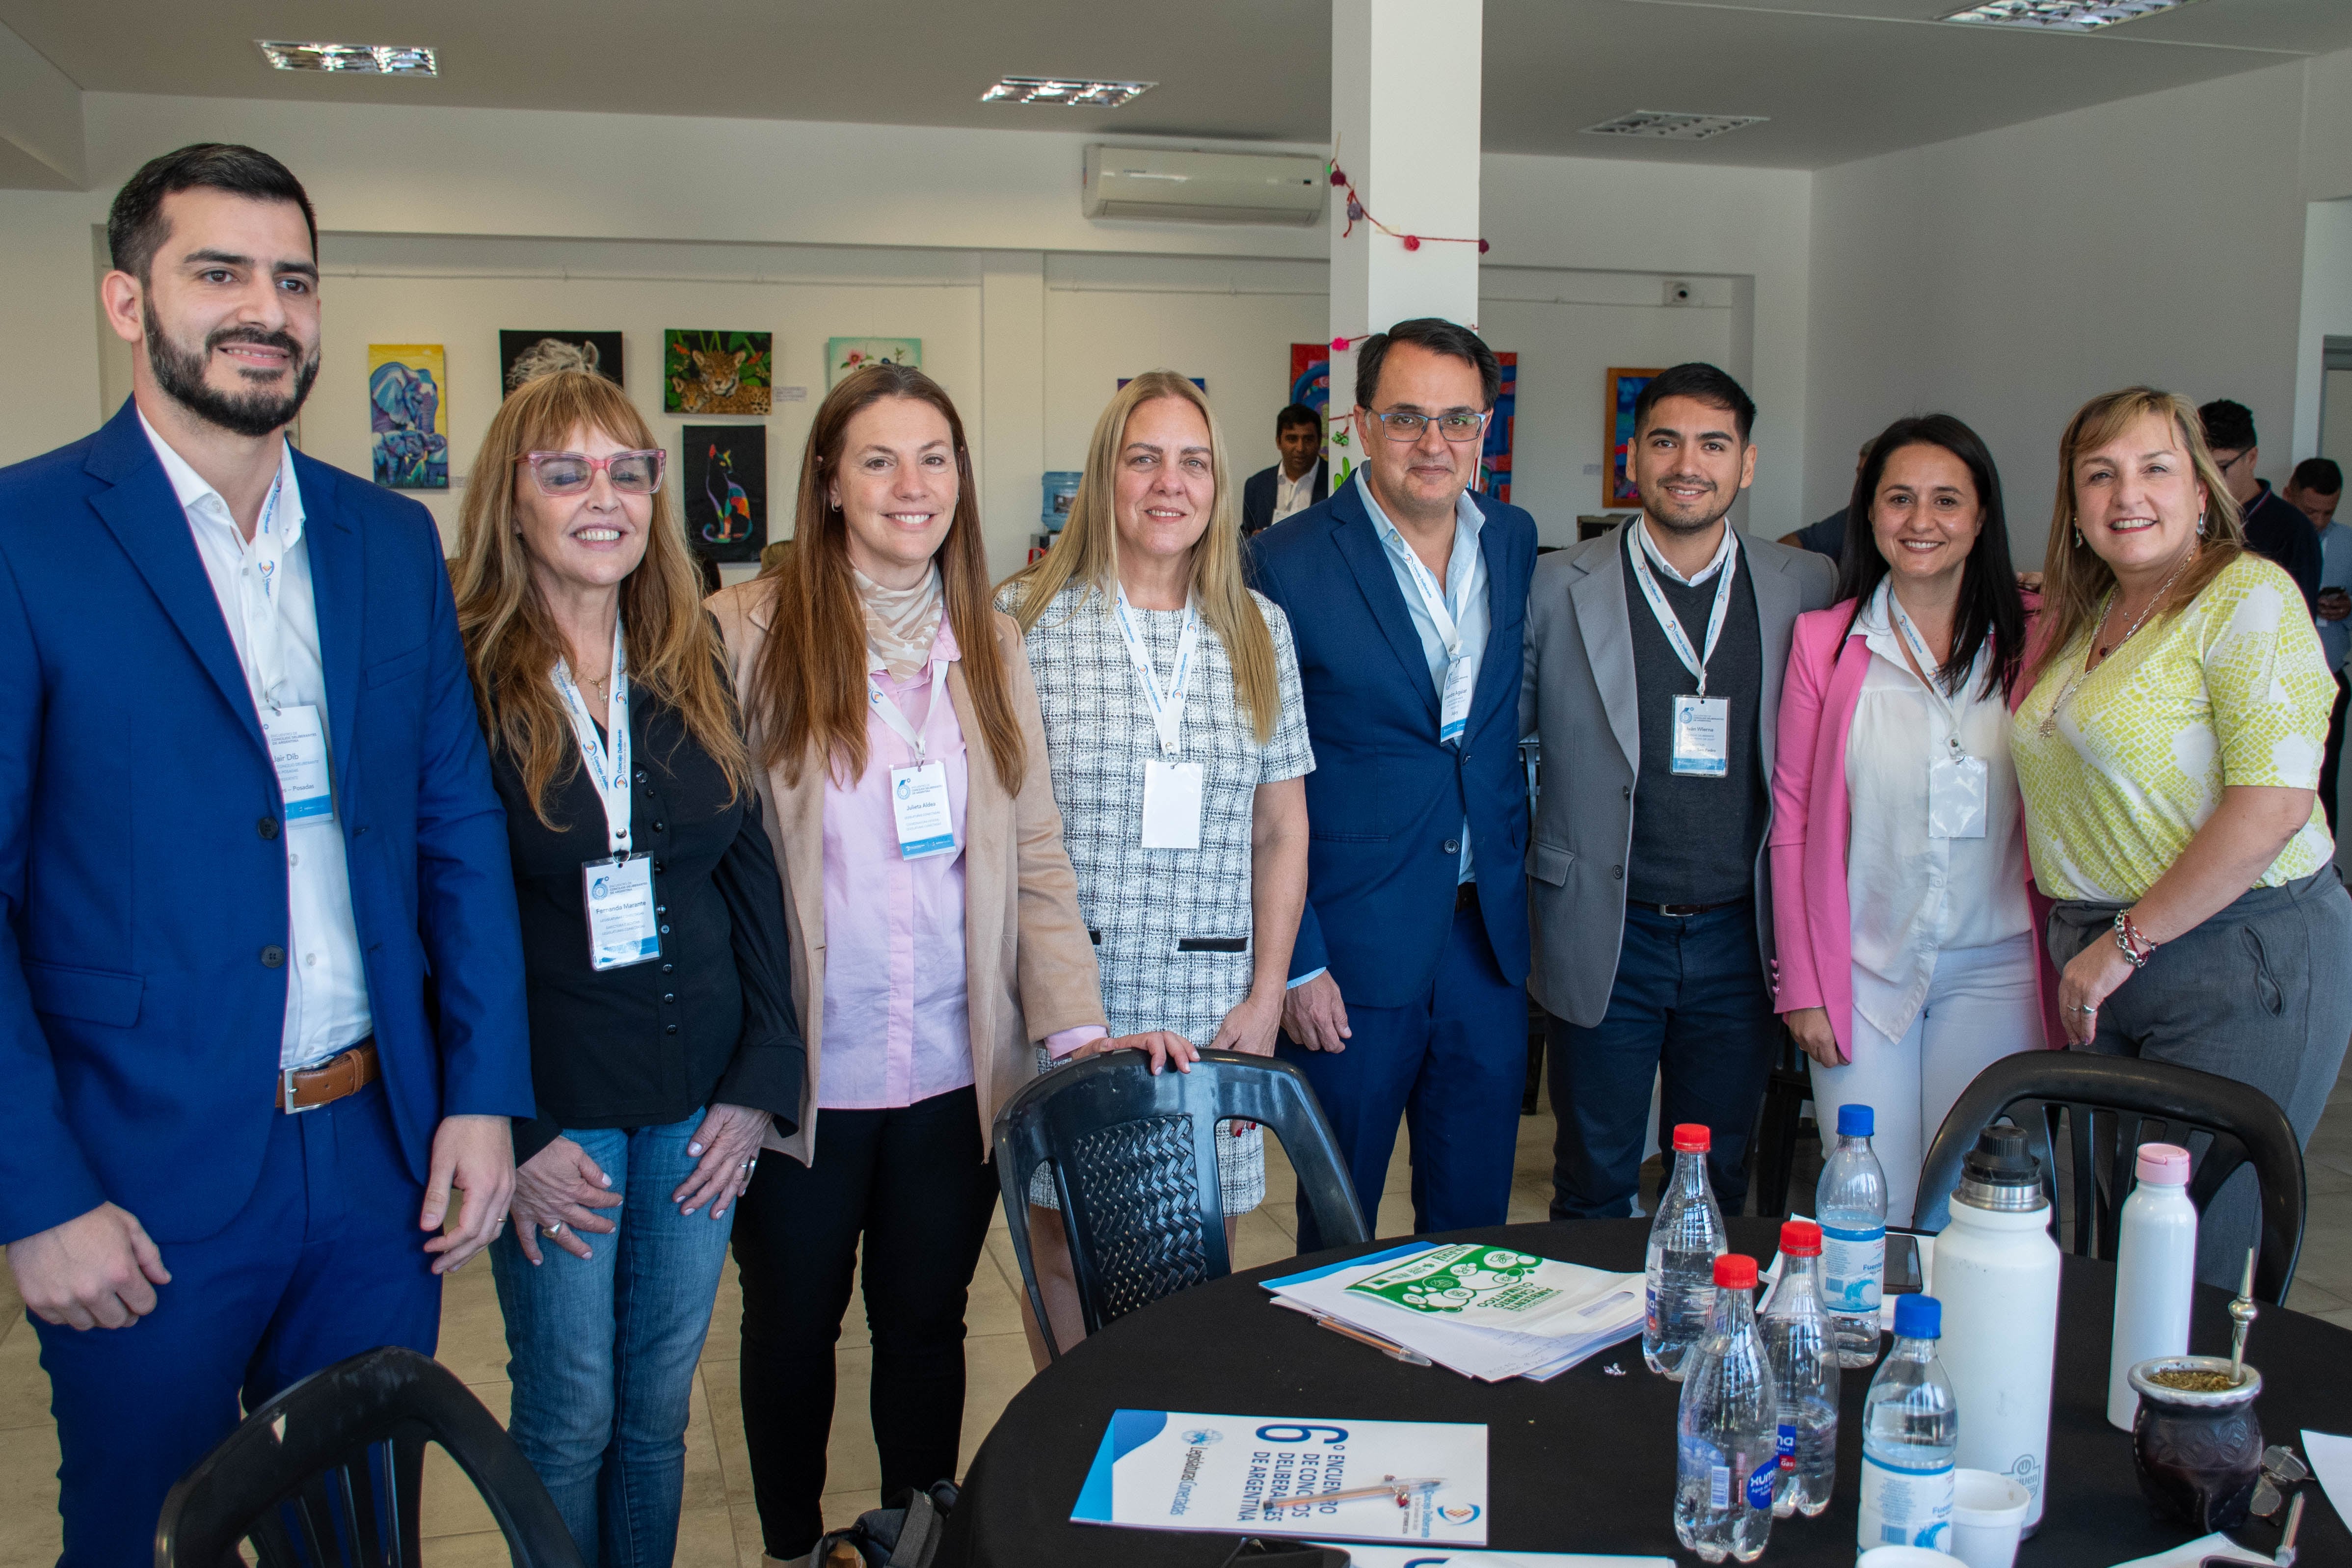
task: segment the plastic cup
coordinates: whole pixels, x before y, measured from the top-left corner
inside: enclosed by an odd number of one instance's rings
[[[1910,1545],[1883,1545],[1862,1552],[1855,1568],[1954,1568],[1956,1559],[1945,1552]]]
[[[1950,1554],[1973,1568],[2011,1568],[2030,1505],[2030,1496],[2022,1485],[2006,1475],[1979,1469],[1956,1469]]]

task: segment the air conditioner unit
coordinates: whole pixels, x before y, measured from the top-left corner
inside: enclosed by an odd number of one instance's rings
[[[1323,162],[1314,156],[1216,152],[1097,145],[1086,147],[1082,209],[1086,217],[1307,226],[1320,218],[1328,183]]]

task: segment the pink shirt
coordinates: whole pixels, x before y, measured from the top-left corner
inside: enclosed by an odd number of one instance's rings
[[[898,1109],[975,1082],[967,1003],[965,821],[969,779],[966,742],[952,701],[930,702],[932,669],[899,684],[869,655],[870,674],[924,742],[924,760],[945,764],[956,851],[908,862],[900,855],[890,797],[890,769],[915,765],[913,750],[869,706],[866,768],[847,788],[828,773],[823,806],[825,947],[823,1034],[817,1099],[821,1110]],[[958,660],[961,653],[944,614],[931,652],[934,668]],[[1105,1032],[1098,1025],[1056,1034],[1048,1043],[1059,1054]]]

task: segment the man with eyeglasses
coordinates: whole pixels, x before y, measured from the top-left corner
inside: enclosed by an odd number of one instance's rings
[[[1307,899],[1294,954],[1279,1053],[1306,1071],[1331,1124],[1366,1220],[1375,1232],[1400,1117],[1411,1129],[1412,1230],[1429,1233],[1505,1222],[1526,1071],[1526,782],[1517,748],[1520,636],[1537,533],[1527,512],[1470,492],[1501,376],[1497,359],[1473,330],[1428,317],[1368,337],[1359,349],[1352,419],[1363,465],[1327,500],[1251,540],[1257,587],[1289,612],[1317,769],[1306,780],[1312,831]],[[1301,1252],[1322,1244],[1303,1202],[1297,1231]]]
[[[279,162],[250,148],[205,143],[156,158],[133,175],[112,204],[104,318],[133,347],[132,396],[96,435],[0,472],[0,1240],[40,1342],[57,1416],[65,1568],[125,1568],[152,1560],[158,1511],[171,1485],[253,1408],[310,1373],[380,1344],[435,1351],[442,1276],[489,1242],[513,1188],[510,1119],[533,1110],[513,877],[434,523],[419,505],[291,451],[285,435],[317,373],[320,338],[315,223],[303,188]]]
[[[2222,399],[2203,403],[2199,411],[2209,448],[2230,492],[2241,509],[2245,542],[2251,549],[2277,563],[2294,580],[2315,618],[2318,615],[2323,560],[2320,538],[2305,514],[2255,475],[2259,458],[2256,430],[2251,410],[2236,401]]]

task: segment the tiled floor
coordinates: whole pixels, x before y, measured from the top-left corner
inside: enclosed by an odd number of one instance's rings
[[[698,1376],[688,1442],[684,1519],[677,1560],[682,1568],[760,1568],[761,1552],[740,1427],[736,1377],[738,1297],[730,1268]],[[4,1272],[0,1271],[0,1568],[25,1568],[54,1562],[58,1547],[54,1475],[57,1451],[37,1346]],[[2347,1075],[2309,1151],[2310,1217],[2291,1306],[2352,1328],[2352,1075]],[[1019,1275],[1000,1216],[972,1291],[968,1348],[970,1384],[962,1441],[966,1463],[1004,1405],[1031,1375],[1018,1310]],[[873,1503],[878,1470],[866,1408],[870,1351],[860,1312],[854,1305],[840,1344],[840,1397],[833,1426],[825,1511],[829,1523],[845,1523]],[[488,1270],[478,1262],[461,1271],[446,1291],[440,1355],[501,1418],[507,1406],[506,1351]],[[425,1502],[425,1560],[430,1568],[494,1568],[508,1557],[480,1502],[437,1455]],[[1552,1124],[1549,1114],[1523,1119],[1510,1218],[1540,1219],[1547,1206]],[[1244,1218],[1237,1262],[1244,1267],[1277,1260],[1293,1252],[1288,1205],[1276,1201]],[[1409,1232],[1408,1172],[1401,1138],[1376,1230],[1391,1236]],[[1278,1149],[1268,1140],[1273,1191],[1289,1190]]]

